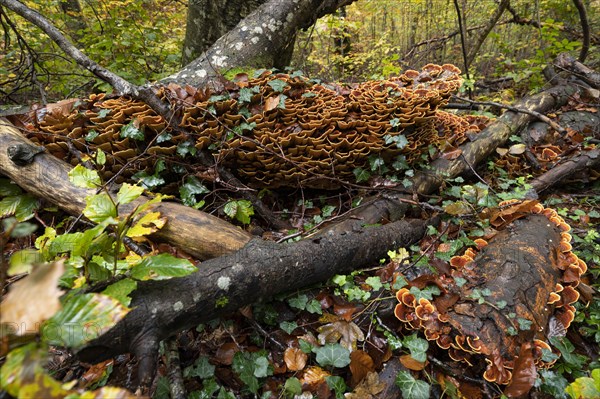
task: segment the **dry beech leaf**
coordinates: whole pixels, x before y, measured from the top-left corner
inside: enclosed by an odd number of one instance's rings
[[[497,149],[496,147],[496,153],[500,155],[501,156],[503,156],[507,154],[509,150],[505,148],[498,147]]]
[[[264,109],[264,111],[269,111],[275,109],[279,105],[280,101],[280,96],[276,96],[274,97],[270,97],[265,100]]]
[[[524,144],[515,144],[511,146],[508,151],[511,155],[519,155],[524,153],[526,149],[526,145]]]
[[[61,308],[59,298],[63,293],[58,287],[58,281],[64,272],[64,259],[53,263],[35,266],[30,275],[12,285],[2,304],[2,311],[0,315],[0,323],[7,323],[14,328],[14,333],[19,336],[38,332],[42,322],[53,316]]]
[[[422,370],[426,366],[426,362],[420,362],[414,359],[410,354],[408,354],[400,356],[400,361],[403,366],[411,370],[418,371]]]
[[[299,371],[305,368],[308,357],[304,352],[298,348],[292,347],[286,349],[284,355],[284,360],[288,369],[291,371]]]
[[[357,311],[357,309],[356,305],[349,303],[345,304],[334,304],[334,313],[345,321],[350,322],[352,319],[353,314]]]
[[[364,335],[361,329],[353,322],[347,322],[343,320],[341,320],[319,327],[319,333],[318,338],[321,345],[338,342],[347,349],[352,352],[356,347],[356,341],[364,341]]]
[[[319,383],[324,381],[325,377],[332,375],[325,370],[317,366],[306,368],[300,381],[303,384],[314,386]]]
[[[237,352],[240,350],[237,344],[233,342],[227,342],[220,346],[217,350],[214,359],[216,361],[223,365],[231,365],[235,354]]]
[[[386,385],[382,382],[380,382],[378,373],[373,372],[369,372],[366,377],[354,390],[353,392],[345,395],[345,399],[369,399],[373,398],[384,390]]]
[[[355,386],[359,383],[366,377],[368,373],[374,371],[374,364],[373,360],[370,355],[365,352],[361,350],[356,350],[351,353],[350,357],[351,361],[349,366],[352,374],[352,386]]]
[[[533,386],[537,377],[537,369],[533,357],[531,343],[523,343],[515,362],[512,379],[510,383],[504,391],[504,394],[508,397],[520,397],[527,394]]]
[[[107,367],[112,365],[114,361],[112,358],[103,362],[96,364],[92,366],[81,376],[80,380],[83,381],[82,388],[86,388],[102,379],[105,375]]]

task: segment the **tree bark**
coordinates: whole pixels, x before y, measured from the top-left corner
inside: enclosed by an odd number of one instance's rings
[[[183,49],[182,64],[186,65],[198,57],[207,50],[210,46],[236,26],[240,21],[265,2],[267,0],[189,0],[188,5],[186,32]]]
[[[218,40],[205,52],[178,72],[162,80],[161,83],[167,83],[174,82],[182,85],[187,84],[193,86],[204,86],[219,76],[234,68],[267,68],[275,66],[282,53],[289,50],[289,46],[293,46],[293,40],[297,30],[311,26],[318,18],[334,11],[339,7],[350,4],[356,0],[271,0],[262,5],[243,20],[232,30]]]
[[[405,247],[418,241],[425,232],[427,222],[421,220],[401,221],[382,226],[344,234],[330,234],[314,239],[288,244],[278,244],[255,239],[235,253],[204,262],[196,272],[186,277],[160,281],[140,282],[132,298],[131,311],[111,329],[78,352],[79,359],[97,362],[125,352],[134,352],[140,361],[139,378],[143,386],[152,375],[160,341],[184,329],[189,328],[236,310],[241,306],[272,297],[279,293],[291,291],[325,280],[336,274],[343,274],[378,262],[390,248]]]
[[[6,119],[0,117],[0,174],[7,176],[26,191],[56,205],[65,211],[76,216],[80,215],[86,205],[85,196],[96,194],[96,190],[77,187],[69,182],[68,173],[73,167],[49,154],[41,153],[35,156],[32,163],[24,166],[18,166],[10,158],[6,150],[13,146],[34,146],[31,142],[23,137]],[[166,202],[153,205],[152,210],[157,211],[168,218],[167,224],[153,236],[158,239],[166,241],[201,259],[217,257],[237,250],[247,243],[251,236],[239,228],[208,214],[177,203]],[[137,206],[147,201],[148,197],[143,196],[134,202],[119,207],[119,211],[123,214],[131,212]]]

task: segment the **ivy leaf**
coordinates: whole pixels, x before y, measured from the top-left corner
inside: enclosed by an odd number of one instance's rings
[[[310,313],[315,314],[322,314],[322,310],[320,302],[315,299],[312,299],[312,300],[308,302],[306,306],[306,310]]]
[[[356,183],[360,183],[368,181],[371,175],[370,174],[367,170],[366,170],[362,168],[358,167],[353,170],[353,172],[356,178]]]
[[[286,321],[282,321],[281,323],[280,321],[279,327],[288,334],[291,334],[298,326],[296,322],[294,321],[290,322]]]
[[[254,94],[254,92],[250,89],[245,87],[240,89],[238,101],[241,103],[250,103]]]
[[[85,188],[98,188],[101,184],[101,180],[99,174],[94,170],[88,169],[81,165],[77,165],[68,173],[69,179],[72,184],[78,187]]]
[[[327,344],[321,347],[314,348],[312,351],[316,353],[316,361],[320,366],[325,367],[332,366],[338,368],[342,368],[348,366],[350,363],[350,351],[339,344],[335,343],[336,344]]]
[[[409,372],[405,371],[400,371],[396,377],[395,384],[401,389],[402,393],[402,397],[406,398],[415,399],[429,399],[430,395],[430,388],[429,384],[425,382],[420,380],[416,380]]]
[[[190,274],[197,270],[196,268],[189,260],[178,258],[166,253],[164,253],[154,256],[147,256],[131,268],[131,277],[140,280],[145,280],[152,279],[156,280],[174,277],[182,277]]]
[[[82,213],[90,220],[97,223],[101,223],[117,216],[117,210],[109,194],[103,192],[99,194],[86,197],[86,206]]]
[[[415,334],[403,338],[403,345],[410,350],[411,357],[417,361],[422,363],[427,360],[427,356],[428,342],[424,339],[420,338]]]
[[[186,206],[194,207],[198,202],[195,197],[196,195],[205,194],[211,191],[203,185],[197,177],[193,176],[187,176],[185,183],[181,186],[179,190],[182,201]]]
[[[96,153],[96,164],[101,166],[105,164],[106,162],[106,155],[104,151],[101,149],[99,147]]]
[[[134,140],[141,141],[145,139],[144,134],[136,125],[135,120],[132,120],[130,123],[122,127],[120,133],[120,137],[123,138],[129,138]]]
[[[275,92],[279,92],[279,93],[283,92],[283,91],[287,85],[287,84],[288,83],[283,80],[279,79],[275,79],[273,80],[272,80],[267,83]]]
[[[129,183],[124,183],[117,194],[117,204],[126,204],[131,202],[140,197],[144,190],[144,188],[139,186],[133,185],[127,184]]]
[[[308,298],[306,295],[302,294],[288,300],[288,304],[293,308],[300,310],[305,310],[308,302]]]
[[[199,356],[193,365],[185,368],[183,373],[184,377],[197,377],[201,379],[207,379],[214,376],[215,366],[209,363],[208,357],[204,356]]]
[[[109,114],[111,110],[107,108],[103,108],[105,109],[101,109],[98,113],[98,117],[100,118],[104,118]]]
[[[346,392],[347,388],[347,387],[343,378],[339,376],[326,376],[325,380],[328,386],[335,392],[336,398],[337,399],[343,399],[344,397],[344,393]]]

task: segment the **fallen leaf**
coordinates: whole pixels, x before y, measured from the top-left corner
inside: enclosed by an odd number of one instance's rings
[[[511,382],[504,391],[504,394],[508,397],[520,397],[527,394],[533,386],[537,378],[537,369],[533,357],[531,343],[522,343],[519,354],[516,358]]]
[[[308,357],[304,352],[298,348],[292,347],[286,349],[284,355],[284,360],[288,369],[291,371],[299,371],[305,368]]]
[[[325,370],[317,366],[313,366],[306,369],[305,370],[302,377],[299,381],[303,384],[314,386],[319,383],[324,381],[325,377],[332,375]]]
[[[497,148],[496,149],[496,153],[497,153],[501,156],[503,156],[507,154],[508,153],[508,149],[499,147]]]
[[[508,151],[511,155],[519,155],[524,153],[526,149],[526,145],[524,144],[515,144],[511,146]]]
[[[103,362],[94,365],[89,368],[80,378],[82,388],[86,388],[92,385],[102,379],[106,374],[108,367],[113,365],[114,359],[110,359]]]
[[[373,360],[370,355],[365,352],[361,350],[356,350],[351,353],[350,357],[351,361],[349,366],[352,374],[352,378],[351,385],[354,386],[358,385],[369,373],[374,371],[374,364]]]
[[[341,320],[319,327],[319,333],[318,338],[321,345],[328,343],[334,343],[339,341],[341,345],[351,352],[356,348],[356,341],[364,341],[364,335],[362,331],[355,323]]]
[[[400,356],[400,361],[403,366],[411,370],[418,371],[422,370],[426,366],[426,362],[420,362],[414,359],[410,354],[408,354]]]
[[[50,264],[39,265],[33,268],[33,272],[25,278],[13,284],[2,304],[2,311],[0,315],[0,324],[8,323],[10,331],[19,336],[38,332],[40,327],[41,323],[53,316],[61,307],[59,298],[63,293],[58,287],[58,281],[64,272],[64,259]]]
[[[268,111],[275,109],[279,105],[280,101],[280,95],[274,97],[270,97],[265,100],[264,109],[265,112]]]
[[[385,383],[380,382],[378,374],[374,372],[370,372],[362,382],[356,387],[352,393],[345,394],[345,399],[369,399],[382,392],[385,388]]]
[[[240,350],[237,344],[233,342],[228,342],[221,345],[217,350],[214,359],[217,363],[218,362],[223,365],[231,365],[233,361],[233,358],[236,352]]]

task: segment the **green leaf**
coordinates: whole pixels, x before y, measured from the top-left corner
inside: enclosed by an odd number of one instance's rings
[[[254,352],[253,353],[240,351],[235,354],[233,359],[232,366],[233,371],[237,373],[242,381],[246,384],[248,390],[253,393],[257,393],[259,386],[258,378],[265,377],[272,374],[272,366],[269,365],[264,351]]]
[[[250,103],[255,92],[251,89],[246,87],[240,89],[238,101],[242,103]]]
[[[365,283],[372,287],[375,292],[383,287],[383,285],[379,276],[370,276],[372,277],[368,277],[365,281]]]
[[[239,221],[244,224],[250,224],[250,216],[254,215],[254,211],[251,202],[247,200],[238,200],[236,201],[230,201],[224,205],[224,210],[225,214],[230,217]]]
[[[309,342],[305,340],[301,339],[299,339],[298,342],[300,350],[304,353],[308,354],[312,352],[314,348],[312,344]]]
[[[10,258],[9,263],[8,275],[11,276],[22,273],[29,273],[31,270],[33,265],[36,264],[43,263],[44,259],[40,251],[33,249],[25,249],[16,252],[12,254]]]
[[[14,217],[10,217],[2,220],[3,231],[11,231],[10,236],[14,238],[25,237],[30,235],[37,230],[38,226],[34,224],[26,222],[19,223]]]
[[[336,398],[337,399],[343,399],[344,397],[344,393],[346,392],[347,388],[347,387],[343,378],[339,376],[326,376],[325,380],[328,386],[335,392]]]
[[[554,346],[560,351],[563,358],[565,362],[569,364],[578,369],[581,369],[585,363],[586,357],[575,353],[574,354],[575,347],[566,337],[552,337],[549,339],[550,343]]]
[[[98,113],[98,117],[100,118],[104,118],[109,114],[111,110],[107,108],[103,109],[101,109]]]
[[[117,210],[110,196],[105,191],[99,194],[86,197],[86,206],[83,213],[88,219],[94,222],[99,223],[110,220],[117,217]]]
[[[288,304],[292,307],[299,310],[305,310],[308,302],[308,298],[305,294],[301,294],[288,300]]]
[[[302,392],[302,385],[297,377],[291,377],[286,380],[286,381],[284,385],[284,390],[286,394],[293,395],[293,396],[300,395]]]
[[[141,141],[145,139],[144,134],[139,128],[135,126],[134,120],[132,120],[129,124],[125,125],[121,128],[120,135],[121,138],[129,138],[134,140]]]
[[[0,178],[0,197],[15,196],[19,195],[23,192],[19,186],[15,184],[9,179],[4,178]]]
[[[313,348],[313,350],[316,354],[316,359],[317,363],[323,367],[334,366],[332,367],[341,368],[345,367],[350,364],[350,351],[338,343],[334,343],[330,344],[327,344],[321,347]]]
[[[308,302],[306,306],[306,310],[310,313],[315,314],[322,314],[322,310],[320,302],[315,299],[313,299]]]
[[[275,92],[279,92],[279,93],[283,92],[288,83],[283,80],[279,79],[276,79],[272,80],[267,83]]]
[[[293,330],[295,330],[298,326],[298,324],[294,321],[290,322],[286,321],[282,321],[281,323],[280,321],[279,327],[288,334],[292,334]]]
[[[156,280],[174,277],[182,277],[190,274],[197,270],[195,266],[190,261],[186,259],[177,258],[167,253],[163,253],[155,256],[148,256],[143,259],[137,264],[132,267],[131,272],[131,277],[140,280],[145,280],[152,279]]]
[[[188,206],[194,206],[197,204],[196,195],[205,194],[211,191],[203,185],[197,177],[193,176],[188,176],[185,181],[185,182],[179,189],[181,199],[184,204]]]
[[[70,296],[63,304],[63,308],[42,325],[42,338],[47,344],[77,348],[96,338],[112,327],[128,313],[129,309],[121,305],[118,300],[102,294],[85,294]]]
[[[108,286],[102,293],[113,298],[117,299],[121,304],[125,306],[129,306],[131,299],[128,295],[132,292],[137,288],[137,282],[129,278],[124,279],[119,281]]]
[[[358,167],[353,170],[356,180],[357,183],[360,183],[368,181],[371,175],[370,174],[367,170],[366,170],[362,168]]]
[[[143,171],[137,173],[132,176],[134,179],[138,180],[143,187],[148,190],[152,190],[164,184],[165,184],[165,180],[161,177],[156,175],[149,175]]]
[[[9,196],[0,200],[0,218],[14,215],[18,221],[25,221],[34,217],[34,212],[39,206],[39,200],[30,194],[22,194],[15,196]]]
[[[430,395],[430,388],[429,384],[425,382],[420,380],[416,380],[408,371],[400,371],[397,376],[395,382],[397,386],[401,389],[403,398],[418,399],[429,399]]]
[[[117,194],[117,203],[123,205],[121,204],[126,204],[131,202],[140,197],[144,191],[144,188],[139,186],[133,185],[127,184],[129,183],[124,183]]]
[[[425,362],[427,359],[428,341],[424,339],[418,337],[416,333],[412,335],[408,336],[403,339],[403,345],[410,350],[411,357],[415,360],[419,362]]]
[[[72,184],[78,187],[85,188],[96,188],[101,186],[101,180],[99,174],[94,170],[88,169],[81,165],[77,165],[68,173],[69,179]]]
[[[596,369],[591,372],[591,377],[582,377],[578,378],[573,382],[566,388],[565,392],[570,395],[572,399],[587,398],[591,399],[594,398],[600,398],[600,369]]]
[[[105,164],[106,162],[106,155],[102,149],[98,148],[96,154],[96,164],[101,166]]]
[[[210,363],[208,357],[204,356],[199,356],[196,360],[194,364],[185,368],[183,373],[184,377],[197,377],[201,379],[207,379],[214,376],[215,366]]]
[[[95,130],[90,130],[85,136],[84,138],[86,142],[93,142],[93,140],[99,136],[99,133]]]

